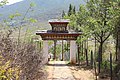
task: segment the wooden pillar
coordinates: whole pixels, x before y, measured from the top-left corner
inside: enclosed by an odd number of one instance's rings
[[[62,42],[62,57],[61,61],[63,61],[63,39]]]
[[[45,40],[43,42],[43,60],[44,58],[43,63],[45,63],[45,65],[48,61],[48,42],[49,41]]]
[[[53,60],[57,59],[56,58],[56,42],[58,41],[54,40],[54,56]]]
[[[76,64],[76,58],[77,48],[76,41],[72,40],[70,42],[70,63],[72,64]]]

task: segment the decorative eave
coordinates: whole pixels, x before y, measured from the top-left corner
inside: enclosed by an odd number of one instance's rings
[[[36,35],[40,35],[42,38],[42,40],[76,40],[78,36],[82,34],[81,32],[76,32],[62,33],[56,33],[44,31],[38,31],[37,30]]]

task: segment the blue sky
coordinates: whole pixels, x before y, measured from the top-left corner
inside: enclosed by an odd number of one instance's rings
[[[8,0],[6,1],[10,2],[5,5],[9,5],[19,2],[24,0]],[[2,1],[4,0],[0,0],[0,2]]]

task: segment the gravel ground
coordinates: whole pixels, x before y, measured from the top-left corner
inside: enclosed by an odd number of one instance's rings
[[[66,62],[64,61],[50,61],[49,64],[48,63],[46,70],[47,68],[48,75],[47,80],[96,80],[94,79],[95,77],[92,70],[86,70],[82,68],[79,68],[78,70],[77,66],[70,66],[66,65]]]

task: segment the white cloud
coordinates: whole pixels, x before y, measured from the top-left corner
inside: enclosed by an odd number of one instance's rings
[[[19,2],[24,0],[8,0],[6,1],[10,2],[5,5],[9,5]],[[0,1],[4,1],[2,0],[0,0]]]

